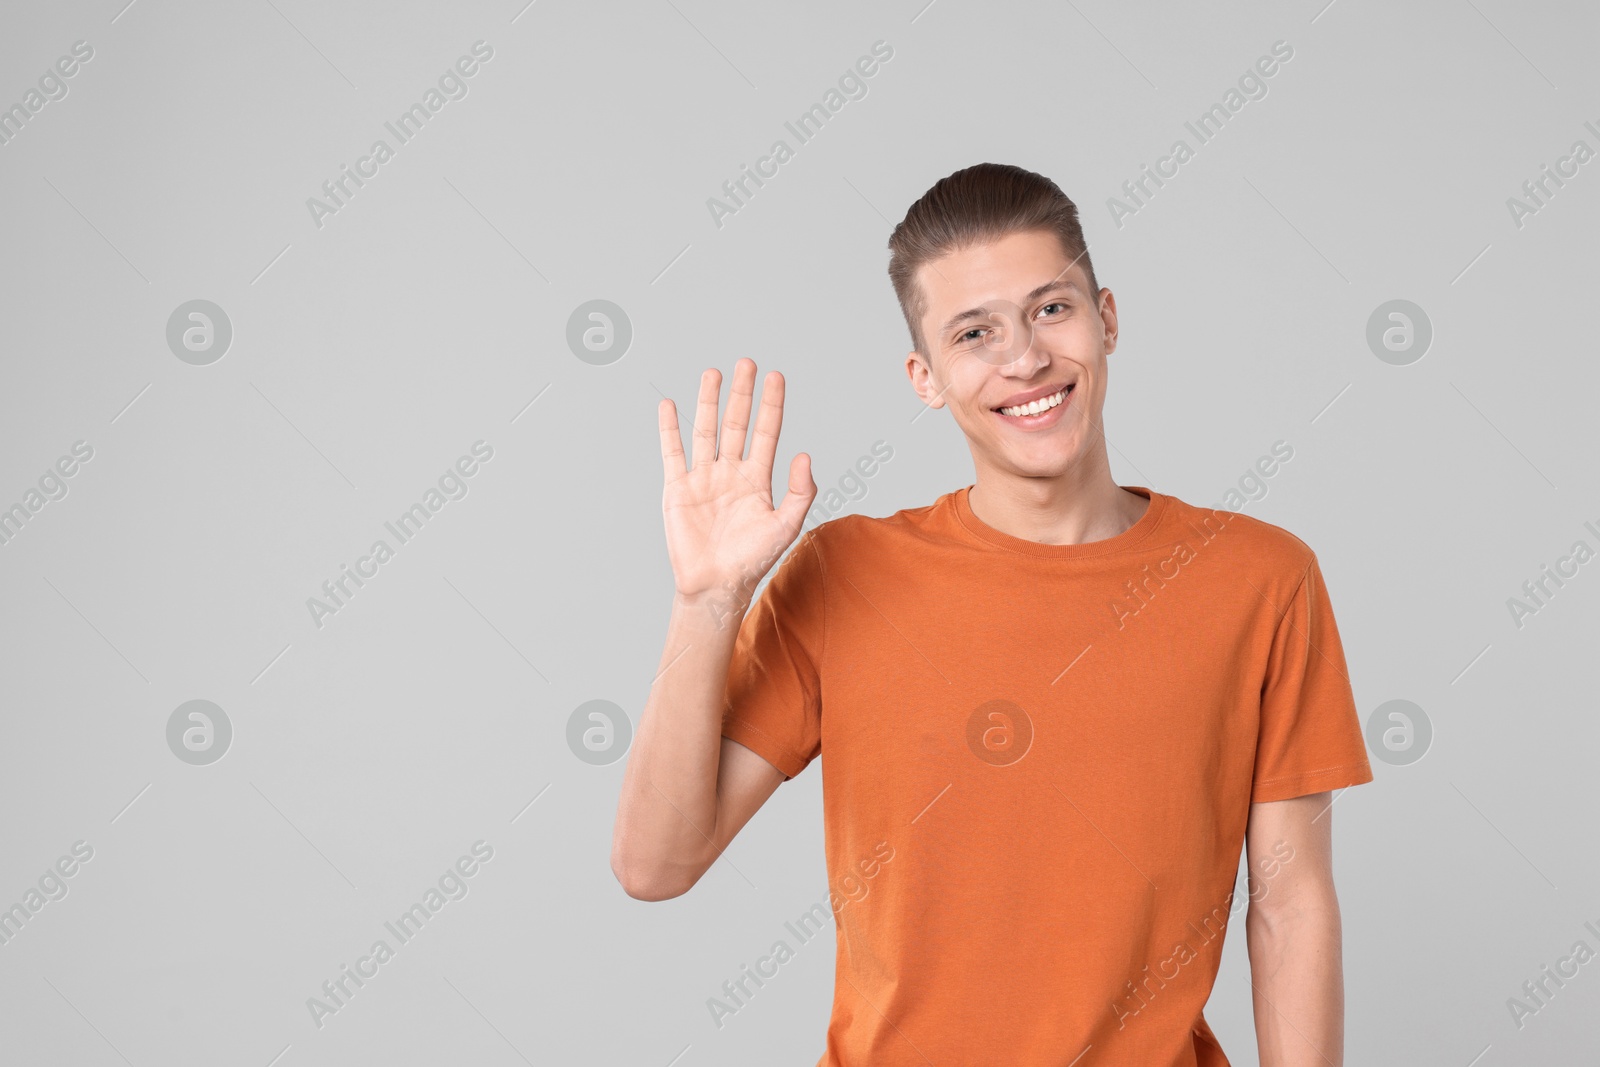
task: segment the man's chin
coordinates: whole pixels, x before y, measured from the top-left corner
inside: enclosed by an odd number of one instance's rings
[[[1070,472],[1080,460],[1079,450],[1075,447],[1067,448],[1056,447],[1047,449],[1007,449],[1000,466],[1018,477],[1041,479],[1050,479],[1060,477]]]

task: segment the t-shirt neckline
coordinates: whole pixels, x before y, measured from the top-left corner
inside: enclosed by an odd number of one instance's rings
[[[972,536],[992,546],[1036,557],[1066,559],[1100,556],[1133,548],[1146,540],[1159,524],[1168,499],[1166,495],[1144,486],[1130,485],[1118,487],[1148,498],[1149,503],[1140,518],[1129,528],[1109,538],[1074,544],[1047,544],[1013,536],[985,524],[972,510],[968,498],[972,484],[951,493],[955,514],[959,523]]]

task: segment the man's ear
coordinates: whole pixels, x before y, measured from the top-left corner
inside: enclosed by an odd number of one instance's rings
[[[1118,321],[1114,295],[1109,288],[1102,288],[1097,302],[1104,329],[1105,339],[1104,351],[1107,355],[1115,351],[1118,338]]]
[[[940,408],[944,406],[943,389],[934,380],[929,367],[920,353],[914,349],[907,354],[906,371],[914,390],[926,406]]]

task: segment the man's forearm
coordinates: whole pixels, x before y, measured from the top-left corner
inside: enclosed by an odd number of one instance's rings
[[[622,785],[613,852],[613,864],[647,873],[641,880],[676,877],[693,864],[690,858],[707,851],[717,815],[717,783],[721,726],[720,703],[740,619],[746,606],[744,601],[710,598],[690,602],[675,596],[663,654],[630,751]]]
[[[1277,901],[1269,907],[1253,903],[1247,916],[1246,929],[1252,979],[1255,1023],[1261,1067],[1343,1067],[1343,993],[1341,925],[1338,903],[1330,888],[1324,896],[1287,905]]]

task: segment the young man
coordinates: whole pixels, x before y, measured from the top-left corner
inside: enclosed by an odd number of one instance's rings
[[[748,613],[749,592],[798,534],[816,491],[805,452],[791,462],[786,498],[774,509],[770,488],[785,391],[781,374],[768,372],[748,456],[744,455],[757,367],[739,359],[718,443],[719,372],[702,375],[688,466],[672,401],[660,404],[666,529],[676,591],[665,651],[626,768],[614,839],[612,868],[630,896],[655,901],[687,892],[776,788],[822,754],[827,863],[833,887],[871,879],[867,896],[832,894],[837,942],[835,998],[821,1067],[1021,1065],[1224,1067],[1229,1063],[1202,1015],[1217,972],[1241,849],[1247,850],[1250,904],[1245,922],[1263,1067],[1339,1067],[1344,1058],[1340,919],[1331,874],[1331,791],[1372,780],[1338,632],[1316,556],[1303,541],[1270,523],[1111,480],[1101,416],[1118,329],[1115,298],[1096,282],[1073,203],[1050,180],[1015,167],[981,163],[935,183],[891,235],[889,272],[916,346],[905,362],[912,387],[927,405],[949,410],[972,450],[975,483],[890,517],[841,516],[804,534]]]

